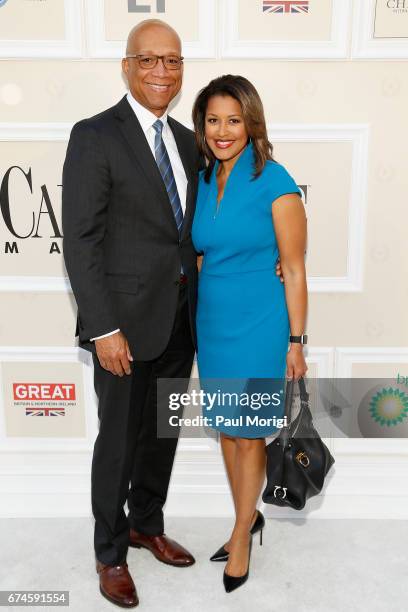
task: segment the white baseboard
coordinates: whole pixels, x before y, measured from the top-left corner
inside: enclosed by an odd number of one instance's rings
[[[408,455],[401,444],[400,452],[388,453],[384,451],[359,453],[341,451],[335,456],[336,462],[330,471],[322,494],[310,499],[303,511],[260,505],[269,518],[308,519],[408,519],[408,482],[406,478],[408,462]],[[76,454],[74,458],[67,454],[49,453],[36,453],[22,457],[21,453],[3,452],[0,456],[0,517],[82,517],[91,516],[90,490],[90,476],[91,454],[85,451]],[[178,451],[165,511],[166,516],[201,517],[233,517],[233,508],[221,456],[217,449]]]

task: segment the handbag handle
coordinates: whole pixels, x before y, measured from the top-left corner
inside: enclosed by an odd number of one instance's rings
[[[296,381],[293,379],[287,379],[285,397],[285,405],[284,416],[287,416],[287,421],[290,425],[292,418],[292,405],[293,399],[294,385]],[[300,398],[301,403],[308,405],[309,397],[306,388],[304,378],[300,377],[297,382],[299,388]]]

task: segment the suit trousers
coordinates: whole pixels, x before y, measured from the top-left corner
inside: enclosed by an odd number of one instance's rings
[[[186,392],[194,358],[194,348],[191,336],[186,285],[180,284],[178,304],[173,329],[166,350],[152,361],[131,361],[132,374],[121,377],[113,374],[101,367],[97,355],[93,354],[94,366],[94,385],[98,400],[99,432],[94,445],[91,478],[92,509],[95,520],[94,545],[96,558],[103,563],[114,566],[126,561],[130,527],[147,535],[162,535],[164,530],[163,509],[167,494],[178,438],[159,438],[157,434],[157,381],[161,378],[180,378],[180,392]],[[127,517],[124,508],[126,500],[129,511]]]

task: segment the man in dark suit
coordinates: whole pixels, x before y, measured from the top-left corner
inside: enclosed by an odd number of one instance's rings
[[[183,70],[180,39],[174,30],[160,20],[146,20],[131,30],[122,67],[128,79],[129,91],[116,105],[95,116],[76,123],[71,133],[63,173],[63,200],[62,215],[65,263],[78,308],[77,331],[80,346],[92,352],[100,424],[92,461],[92,507],[95,520],[94,546],[101,593],[112,602],[129,607],[138,605],[136,589],[126,563],[128,545],[146,547],[161,561],[178,566],[191,565],[195,560],[186,549],[164,534],[163,511],[178,438],[158,438],[156,381],[161,378],[189,379],[194,356],[197,277],[197,261],[190,234],[194,210],[200,161],[192,132],[166,114],[168,105],[181,89]],[[127,500],[129,511],[128,517],[123,510]]]

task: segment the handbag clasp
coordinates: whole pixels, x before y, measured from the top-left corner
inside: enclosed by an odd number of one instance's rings
[[[283,499],[286,497],[287,487],[283,487],[279,485],[275,485],[274,491],[273,494],[275,498]]]
[[[296,460],[304,467],[308,467],[310,463],[310,461],[308,457],[304,451],[299,451],[296,455]]]

